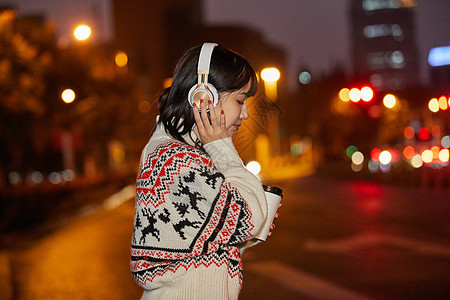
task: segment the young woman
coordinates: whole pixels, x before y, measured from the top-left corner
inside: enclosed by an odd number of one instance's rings
[[[239,246],[257,235],[265,221],[267,213],[265,195],[260,181],[245,168],[232,143],[232,135],[248,117],[247,99],[256,93],[257,81],[254,70],[243,57],[228,49],[216,45],[210,57],[208,82],[217,90],[218,102],[215,108],[213,101],[205,100],[196,103],[188,102],[188,93],[197,83],[197,70],[201,47],[189,49],[179,61],[174,74],[172,86],[167,89],[158,100],[160,113],[156,126],[148,143],[143,150],[137,180],[135,220],[132,247],[131,270],[136,282],[145,289],[142,299],[237,299],[242,283],[242,268]]]

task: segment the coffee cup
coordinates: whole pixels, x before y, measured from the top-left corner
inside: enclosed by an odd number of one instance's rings
[[[272,224],[282,198],[283,198],[282,189],[278,187],[272,186],[263,185],[263,187],[265,194],[267,204],[268,212],[267,218],[265,223],[261,231],[256,238],[259,240],[264,241],[267,239],[268,234],[270,231],[270,227]]]

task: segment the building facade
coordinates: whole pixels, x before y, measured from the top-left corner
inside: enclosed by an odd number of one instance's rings
[[[414,21],[416,1],[412,0],[350,0],[351,42],[354,74],[358,80],[366,81],[378,91],[398,91],[414,87],[418,84],[418,53],[415,38],[416,34]]]

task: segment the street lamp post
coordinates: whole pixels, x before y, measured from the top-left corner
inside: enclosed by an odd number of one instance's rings
[[[277,82],[280,77],[280,73],[278,69],[272,67],[261,70],[261,77],[264,82],[264,89],[266,97],[269,101],[275,103],[278,99],[277,86]],[[276,110],[269,110],[268,123],[268,136],[270,141],[272,153],[276,155],[280,153],[280,147],[279,124],[279,118]]]

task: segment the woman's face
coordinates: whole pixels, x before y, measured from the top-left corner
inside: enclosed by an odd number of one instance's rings
[[[222,108],[226,118],[226,127],[228,136],[232,137],[235,131],[237,131],[241,125],[242,121],[248,119],[249,115],[247,108],[247,99],[249,96],[250,82],[241,89],[237,91],[229,92],[224,92],[219,95],[219,105],[216,106],[216,114],[218,117],[221,113]]]

